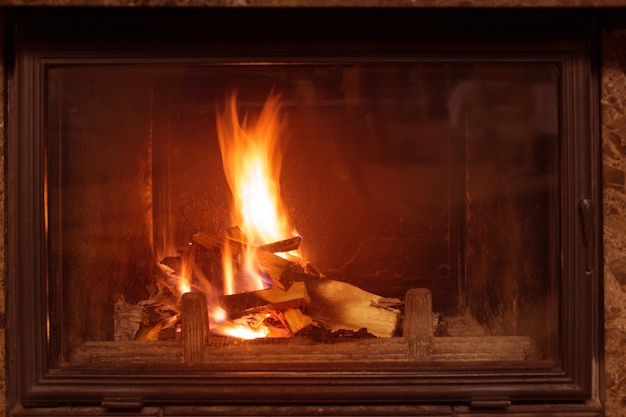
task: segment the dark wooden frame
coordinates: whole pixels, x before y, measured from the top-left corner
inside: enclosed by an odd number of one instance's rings
[[[9,36],[7,156],[8,176],[8,305],[7,318],[8,410],[16,415],[45,415],[47,408],[73,405],[101,407],[105,409],[151,413],[152,407],[168,407],[170,414],[251,415],[258,404],[277,415],[307,415],[317,408],[327,414],[355,415],[361,413],[439,415],[471,413],[473,409],[492,408],[548,413],[567,412],[601,416],[602,334],[602,289],[600,157],[598,95],[594,24],[591,18],[580,12],[529,11],[521,12],[382,10],[286,10],[250,9],[168,10],[14,9],[6,18],[14,32]],[[155,366],[110,366],[56,369],[50,366],[59,346],[47,329],[47,322],[54,314],[54,294],[48,293],[44,193],[45,128],[43,121],[46,67],[70,63],[167,62],[214,60],[233,62],[245,57],[251,60],[343,60],[347,50],[358,59],[381,59],[372,53],[383,53],[386,60],[401,60],[416,53],[433,56],[443,50],[475,56],[557,61],[562,67],[561,116],[561,221],[560,362],[530,368],[524,363],[456,364],[347,362],[330,365],[323,361],[279,367],[260,363],[212,368],[166,364]],[[523,404],[540,403],[539,410]],[[237,33],[232,33],[232,24],[239,24]]]

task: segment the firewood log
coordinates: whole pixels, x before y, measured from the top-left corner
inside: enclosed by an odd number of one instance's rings
[[[220,297],[218,301],[230,318],[236,318],[244,314],[262,310],[268,310],[281,311],[304,306],[311,301],[305,286],[304,282],[295,282],[287,291],[277,288],[273,288],[262,290],[228,295]]]
[[[306,284],[311,301],[304,309],[304,313],[324,327],[330,330],[359,330],[365,327],[368,332],[378,337],[392,337],[397,330],[400,314],[399,309],[384,306],[378,303],[383,300],[386,305],[388,300],[381,296],[368,292],[348,283],[340,281],[308,275],[300,275],[299,279]],[[396,304],[400,305],[402,301],[398,300]]]
[[[292,308],[286,310],[282,312],[284,318],[290,331],[295,334],[301,330],[304,329],[313,324],[313,321],[310,316],[306,315],[298,308]]]
[[[289,286],[289,283],[285,283],[282,279],[283,274],[288,267],[293,264],[292,262],[270,252],[256,248],[254,256],[258,263],[260,268],[268,275],[274,286],[284,289]],[[239,255],[248,248],[246,243],[228,238],[217,236],[202,232],[193,235],[192,242],[201,246],[209,250],[221,249],[227,242],[230,246],[235,255]]]
[[[262,250],[273,253],[282,252],[287,252],[292,251],[298,249],[302,240],[301,236],[295,236],[295,237],[272,243],[264,245],[258,246],[257,249]]]
[[[134,340],[136,335],[140,328],[142,321],[143,306],[132,304],[126,302],[123,296],[116,301],[114,308],[114,340],[118,341],[123,340]]]

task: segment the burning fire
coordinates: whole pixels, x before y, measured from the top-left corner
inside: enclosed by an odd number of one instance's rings
[[[217,130],[225,175],[233,196],[233,206],[231,212],[231,219],[234,224],[239,226],[247,243],[242,259],[234,259],[228,244],[223,253],[225,277],[224,293],[228,295],[241,291],[251,291],[265,289],[267,285],[264,275],[256,260],[254,247],[298,235],[290,223],[282,203],[279,183],[284,145],[280,140],[286,126],[285,119],[281,114],[280,95],[271,93],[258,116],[253,118],[247,112],[240,121],[237,105],[237,96],[234,92],[227,101],[225,111],[217,113]],[[232,267],[233,261],[238,261],[242,266],[242,276],[238,278]]]
[[[395,333],[400,311],[387,306],[401,304],[400,300],[383,298],[347,283],[328,279],[303,260],[297,251],[301,240],[288,218],[282,202],[279,183],[285,143],[281,137],[285,132],[286,121],[281,111],[280,97],[272,92],[257,115],[239,115],[237,94],[230,96],[223,111],[216,111],[217,131],[222,157],[223,169],[232,194],[231,220],[235,226],[228,229],[225,237],[202,231],[193,234],[190,248],[179,257],[170,257],[159,264],[163,274],[163,284],[156,286],[158,290],[147,305],[157,305],[154,309],[159,318],[165,314],[166,319],[159,321],[144,335],[137,336],[139,340],[161,336],[160,331],[178,320],[182,316],[175,303],[170,304],[173,293],[171,281],[177,281],[176,287],[180,294],[190,291],[200,291],[208,297],[208,326],[211,333],[243,339],[274,337],[290,337],[307,328],[322,325],[330,329],[351,330],[372,329],[371,335],[390,337]],[[221,260],[224,286],[222,294],[214,288],[214,279]],[[340,315],[330,314],[324,306],[334,303],[344,309]],[[191,313],[189,317],[204,317],[206,313],[200,309]],[[309,285],[315,292],[316,301],[309,294]]]
[[[181,268],[181,274],[179,282],[177,287],[180,293],[183,294],[191,291],[191,286],[192,266],[194,261],[193,258],[193,251],[188,257],[182,257]]]
[[[257,116],[246,113],[240,119],[236,93],[230,96],[223,111],[217,111],[217,134],[221,151],[224,172],[232,194],[231,222],[237,226],[228,229],[226,239],[202,233],[194,235],[193,241],[201,247],[222,247],[223,295],[229,296],[266,290],[274,285],[279,287],[283,284],[276,281],[276,273],[270,273],[267,265],[262,266],[263,260],[276,255],[287,258],[286,250],[291,260],[301,259],[296,249],[300,239],[290,223],[282,203],[279,183],[284,145],[281,139],[287,122],[281,112],[280,95],[271,93]],[[209,326],[212,333],[243,339],[250,339],[270,337],[288,337],[292,334],[281,312],[272,310],[249,312],[238,318],[229,317],[229,312],[220,307],[217,295],[209,307]],[[180,258],[180,263],[175,270],[160,263],[165,275],[176,282],[176,289],[181,295],[190,291],[200,290],[209,295],[216,295],[212,285],[195,264],[196,246],[192,246]],[[191,284],[192,275],[200,278]]]

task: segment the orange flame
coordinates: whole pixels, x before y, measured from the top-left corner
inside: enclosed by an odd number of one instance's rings
[[[297,234],[289,222],[282,204],[279,181],[281,169],[283,149],[280,139],[286,125],[285,120],[281,115],[280,96],[271,93],[258,116],[252,121],[245,115],[241,122],[238,115],[236,94],[232,94],[226,105],[225,112],[217,112],[217,131],[222,157],[224,171],[233,196],[233,207],[231,214],[233,223],[239,226],[249,242],[242,261],[246,283],[235,282],[232,266],[232,253],[224,253],[225,265],[225,294],[231,294],[237,291],[248,291],[262,289],[266,287],[254,256],[254,246],[278,241]]]
[[[191,285],[192,267],[194,262],[194,258],[193,253],[187,256],[183,256],[181,260],[182,264],[181,273],[180,279],[177,285],[177,288],[181,295],[191,291]]]
[[[220,307],[215,307],[210,315],[210,318],[213,322],[211,326],[211,330],[213,333],[236,338],[249,340],[259,338],[263,338],[267,337],[269,333],[269,329],[260,322],[250,325],[251,321],[245,320],[240,320],[236,323],[229,320],[228,321],[226,312]]]

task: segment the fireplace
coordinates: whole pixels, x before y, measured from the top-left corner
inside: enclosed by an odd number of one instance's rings
[[[550,12],[482,12],[321,9],[103,10],[85,9],[18,9],[7,18],[13,25],[14,58],[9,86],[9,289],[16,297],[8,312],[12,414],[51,415],[72,404],[74,414],[249,415],[259,410],[270,415],[363,414],[459,415],[486,412],[601,415],[599,393],[599,152],[594,20],[571,10],[555,21]],[[246,152],[260,149],[265,171],[254,170],[251,182],[240,176],[255,164]],[[288,226],[263,234],[252,217],[267,221],[275,216]],[[246,194],[258,179],[274,193]],[[266,194],[272,194],[271,209],[264,205]]]

